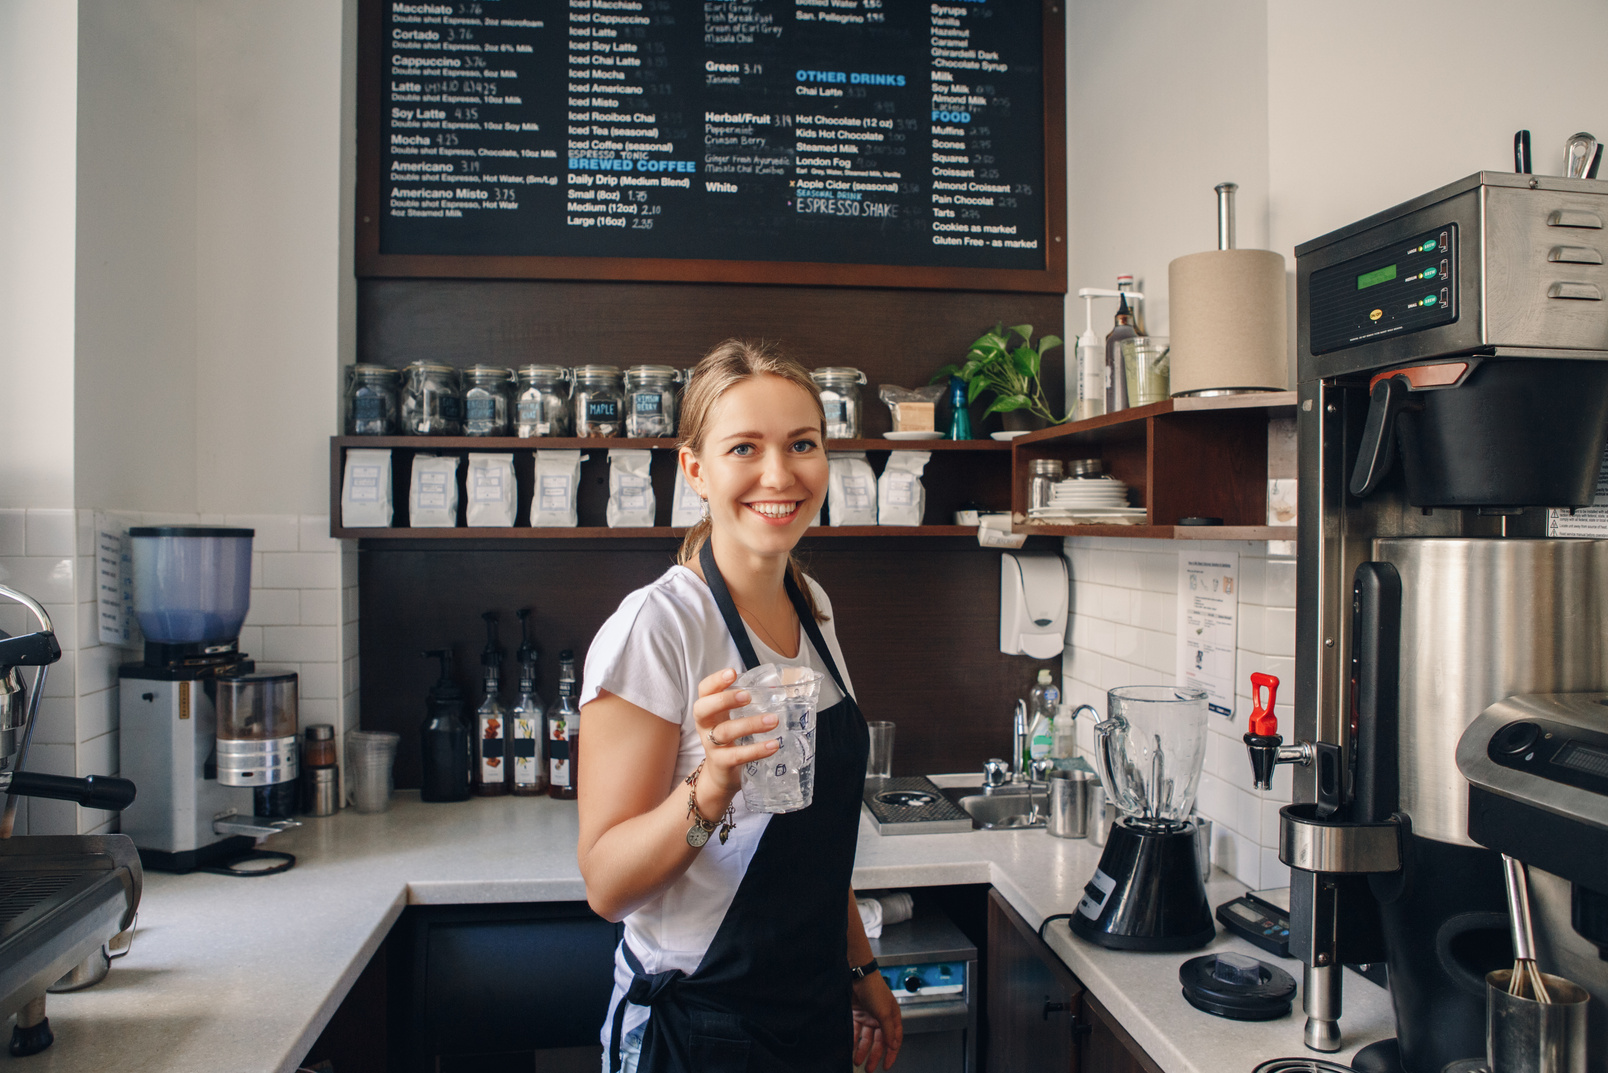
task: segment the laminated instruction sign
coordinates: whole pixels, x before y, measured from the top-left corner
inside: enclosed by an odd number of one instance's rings
[[[1210,710],[1229,719],[1234,715],[1236,670],[1238,590],[1237,577],[1239,557],[1237,552],[1188,550],[1179,554],[1177,652],[1179,682],[1205,690]]]

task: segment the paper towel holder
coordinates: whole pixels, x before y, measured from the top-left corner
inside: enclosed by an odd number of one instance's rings
[[[1048,659],[1060,654],[1064,648],[1069,602],[1069,575],[1065,558],[1058,554],[1036,554],[1005,552],[1001,556],[1000,647],[1004,654],[1030,656],[1037,659]]]

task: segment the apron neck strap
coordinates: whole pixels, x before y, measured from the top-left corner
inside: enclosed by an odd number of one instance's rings
[[[715,561],[711,540],[706,538],[699,552],[699,560],[706,581],[747,670],[760,664],[747,630]],[[789,570],[784,577],[785,588],[807,638],[824,664],[844,697],[850,694],[808,604]]]

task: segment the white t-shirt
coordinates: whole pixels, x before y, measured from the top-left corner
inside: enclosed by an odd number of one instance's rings
[[[680,783],[706,755],[692,712],[700,680],[725,668],[743,671],[742,659],[708,586],[691,569],[677,564],[651,584],[629,594],[594,637],[586,655],[580,704],[585,705],[604,690],[681,727],[675,777]],[[712,837],[683,874],[665,892],[624,918],[626,939],[649,975],[674,967],[690,974],[698,966],[728,908],[771,815],[749,812],[740,791],[733,803],[736,825],[725,844]],[[843,697],[801,626],[796,657],[789,658],[772,651],[751,628],[746,630],[760,662],[808,666],[825,675],[818,704],[823,711]],[[630,984],[632,973],[620,951],[616,952],[614,992],[601,1034],[603,1045],[609,1046],[614,1008]],[[830,618],[819,626],[846,686],[853,690]],[[622,1032],[628,1032],[648,1020],[648,1008],[628,1004]],[[820,586],[806,578],[817,606],[830,617],[830,603]]]

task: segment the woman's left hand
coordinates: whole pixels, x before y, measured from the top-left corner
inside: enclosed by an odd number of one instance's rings
[[[852,1009],[854,1028],[854,1062],[869,1072],[878,1069],[891,1069],[902,1044],[902,1017],[900,1008],[881,972],[873,972],[853,985]]]

